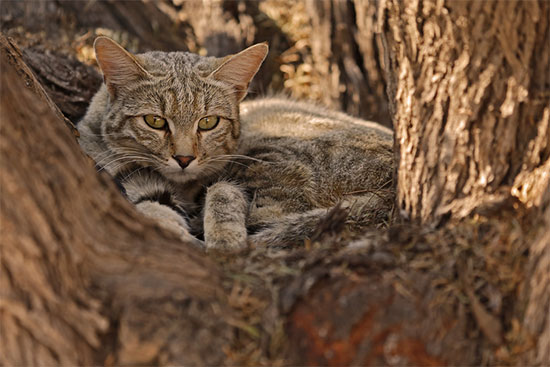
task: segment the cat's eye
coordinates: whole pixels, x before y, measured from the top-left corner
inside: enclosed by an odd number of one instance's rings
[[[203,118],[199,120],[199,124],[198,125],[200,130],[204,130],[205,131],[214,129],[218,124],[220,120],[220,116],[209,116]]]
[[[161,129],[165,128],[166,124],[166,119],[150,114],[143,117],[145,122],[152,128],[157,129]]]

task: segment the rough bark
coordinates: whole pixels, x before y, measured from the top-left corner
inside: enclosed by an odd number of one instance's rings
[[[520,1],[476,1],[444,2],[426,1],[404,2],[387,0],[381,4],[380,20],[383,25],[387,59],[388,91],[395,129],[395,152],[398,163],[398,204],[403,218],[432,226],[443,223],[449,219],[492,217],[512,229],[523,212],[529,212],[523,236],[513,247],[529,251],[528,262],[523,264],[519,277],[525,279],[523,296],[508,306],[516,309],[514,333],[531,340],[518,349],[535,346],[522,361],[531,364],[543,365],[550,360],[550,329],[548,315],[550,301],[548,296],[550,263],[547,219],[550,184],[550,105],[548,66],[550,62],[550,4],[545,1],[526,2]],[[517,210],[515,217],[507,218],[499,215],[513,207]],[[513,257],[504,257],[497,261],[508,262]],[[499,251],[509,251],[510,247],[502,246]],[[493,248],[486,241],[486,249]]]
[[[310,14],[312,26],[311,41],[311,49],[313,60],[313,67],[319,76],[319,85],[314,86],[323,91],[322,102],[327,105],[347,112],[353,115],[379,122],[388,126],[391,124],[386,96],[384,92],[384,82],[380,56],[381,52],[380,45],[376,36],[376,1],[367,1],[307,0],[307,6],[308,14]]]
[[[547,188],[537,216],[539,219],[533,223],[540,228],[530,248],[530,254],[523,286],[525,290],[523,295],[521,304],[525,309],[522,320],[531,343],[532,348],[529,348],[520,360],[521,364],[528,365],[544,365],[550,361],[550,317],[548,311],[550,307],[550,189]],[[550,165],[546,164],[546,173],[550,172]]]
[[[166,49],[187,50],[187,40],[192,34],[187,24],[181,23],[169,8],[163,7],[162,4],[168,5],[166,1],[154,2],[121,0],[68,2],[62,1],[39,0],[35,1],[17,1],[9,0],[3,2],[2,7],[3,29],[14,29],[14,34],[18,34],[17,27],[22,27],[25,32],[34,33],[44,32],[48,37],[50,42],[61,41],[67,43],[86,35],[87,31],[102,30],[109,33],[114,37],[129,43],[133,48],[140,47],[147,49],[162,50]],[[49,45],[55,49],[63,48],[63,44]],[[27,43],[34,44],[32,36]]]
[[[23,51],[23,59],[29,66],[40,83],[44,88],[47,94],[69,120],[77,122],[85,113],[91,99],[99,88],[102,82],[102,78],[95,68],[81,63],[75,59],[54,53],[33,48],[29,48]]]
[[[436,271],[426,271],[427,258],[433,253],[425,247],[421,250],[416,249],[407,255],[403,247],[375,238],[356,244],[356,249],[347,249],[331,259],[322,259],[306,268],[302,276],[282,292],[296,292],[296,288],[301,289],[304,295],[296,304],[288,316],[288,329],[291,361],[300,365],[409,365],[438,366],[450,364],[471,365],[479,361],[479,350],[477,344],[481,342],[480,334],[467,335],[467,327],[471,320],[467,315],[467,308],[457,305],[448,299],[443,301],[441,293],[434,288],[434,282],[438,280],[448,284],[452,283],[453,266],[448,263],[440,265]],[[401,253],[412,265],[399,261],[394,255],[395,251]]]
[[[475,1],[445,2],[418,1],[405,4],[388,0],[385,4],[386,21],[384,34],[387,42],[389,87],[396,135],[396,158],[399,162],[398,191],[398,202],[404,216],[425,223],[436,222],[445,216],[464,217],[483,203],[503,200],[510,196],[512,186],[521,191],[522,185],[517,180],[522,174],[542,166],[550,154],[548,94],[550,75],[547,70],[550,60],[548,2],[498,1]],[[539,153],[535,157],[530,153],[533,149]]]

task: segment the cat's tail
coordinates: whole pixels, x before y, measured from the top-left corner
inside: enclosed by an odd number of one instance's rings
[[[320,240],[327,234],[337,234],[345,230],[356,232],[389,219],[391,208],[383,197],[376,194],[369,194],[364,196],[350,197],[331,208],[322,208],[314,209],[301,213],[292,213],[265,224],[249,235],[249,243],[257,246],[280,247],[285,248],[303,245],[306,241],[315,242]]]

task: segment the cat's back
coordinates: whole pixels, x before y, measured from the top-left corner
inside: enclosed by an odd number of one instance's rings
[[[282,212],[297,212],[318,207],[329,207],[353,192],[358,192],[368,188],[383,188],[390,182],[393,169],[393,136],[390,130],[376,123],[362,120],[312,104],[293,101],[282,98],[268,98],[241,103],[241,122],[242,132],[240,153],[257,161],[244,160],[234,167],[236,172],[235,176],[239,182],[245,182],[248,189],[256,194],[256,200],[260,206],[269,204],[261,202],[276,203],[283,207]]]
[[[344,113],[330,110],[315,104],[295,101],[281,97],[267,98],[243,102],[241,106],[241,121],[244,134],[259,134],[276,137],[284,136],[307,139],[315,138],[335,132],[340,134],[350,132],[357,134],[375,135],[382,140],[392,140],[392,134],[391,130],[377,123],[354,118]]]
[[[389,161],[393,160],[393,134],[391,130],[377,123],[354,118],[344,113],[330,110],[318,105],[281,98],[266,98],[242,103],[241,108],[241,126],[242,130],[241,147],[243,153],[248,155],[263,152],[271,156],[276,155],[282,160],[302,160],[317,166],[313,169],[320,171],[324,169],[331,172],[335,171],[334,165],[343,164],[350,168],[353,162],[363,161],[360,166],[370,165],[365,159],[371,159]]]

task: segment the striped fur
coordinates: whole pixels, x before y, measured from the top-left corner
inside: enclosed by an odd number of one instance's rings
[[[263,60],[268,48],[264,45],[256,45],[234,56],[223,58],[210,58],[182,52],[151,52],[134,56],[129,54],[112,41],[102,38],[96,49],[106,82],[93,99],[86,115],[79,125],[81,147],[95,160],[99,167],[113,175],[127,196],[143,213],[194,244],[211,249],[233,251],[245,248],[251,242],[273,246],[297,245],[310,237],[322,217],[338,203],[344,203],[357,223],[372,221],[372,216],[387,204],[371,191],[390,187],[393,168],[391,131],[373,123],[360,120],[313,105],[275,98],[240,103],[252,78]],[[143,116],[149,113],[168,120],[168,130],[154,130],[144,123]],[[209,132],[197,128],[198,121],[204,116],[221,116],[220,124]],[[174,155],[193,156],[197,157],[183,170],[174,159]]]

